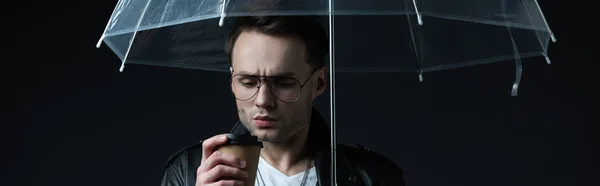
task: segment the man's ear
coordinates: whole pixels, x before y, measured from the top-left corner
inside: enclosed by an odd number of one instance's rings
[[[327,71],[326,67],[323,67],[316,72],[317,74],[316,93],[313,97],[313,99],[314,99],[320,95],[326,90],[327,86]]]

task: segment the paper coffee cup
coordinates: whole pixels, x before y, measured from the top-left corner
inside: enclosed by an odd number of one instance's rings
[[[263,146],[256,136],[236,134],[227,134],[228,139],[226,144],[220,146],[215,149],[223,153],[228,153],[233,155],[246,161],[246,167],[242,169],[248,172],[248,177],[242,180],[245,186],[254,186],[258,165],[261,150]],[[232,179],[238,179],[236,178],[222,178],[227,180]]]

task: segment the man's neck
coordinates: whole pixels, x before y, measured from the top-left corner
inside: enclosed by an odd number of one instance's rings
[[[302,172],[306,170],[307,163],[311,163],[311,167],[313,162],[310,162],[306,144],[308,133],[308,126],[305,129],[299,132],[286,141],[274,143],[275,142],[263,142],[264,147],[261,151],[261,157],[271,165],[277,169],[281,172],[289,176],[295,175]]]

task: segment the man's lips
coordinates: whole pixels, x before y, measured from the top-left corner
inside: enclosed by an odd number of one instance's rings
[[[266,116],[256,116],[252,119],[254,119],[254,124],[255,122],[256,127],[262,128],[271,127],[275,121],[277,121],[276,119]]]
[[[274,121],[277,120],[273,118],[268,116],[256,116],[252,119],[257,120],[261,120],[270,121]]]

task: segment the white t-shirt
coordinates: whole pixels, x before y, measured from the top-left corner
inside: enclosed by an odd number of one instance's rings
[[[297,175],[288,176],[278,170],[272,166],[261,157],[260,157],[258,165],[258,170],[256,176],[255,186],[300,186],[303,178],[306,171],[296,174]],[[315,168],[314,166],[308,170],[308,174],[305,182],[306,182],[305,186],[315,186],[317,183],[317,177]]]

